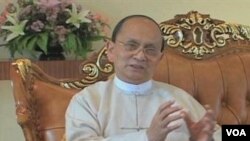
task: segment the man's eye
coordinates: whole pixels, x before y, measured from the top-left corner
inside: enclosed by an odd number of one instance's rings
[[[138,48],[138,44],[128,43],[127,45],[126,43],[127,49],[132,50],[136,50]]]
[[[157,49],[153,48],[146,48],[147,51],[155,51]]]
[[[154,55],[157,54],[158,50],[155,48],[145,48],[145,52],[150,55]]]

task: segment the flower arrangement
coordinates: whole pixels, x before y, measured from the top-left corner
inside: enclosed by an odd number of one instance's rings
[[[21,55],[25,49],[26,50],[34,55],[34,51],[37,47],[41,50],[46,54],[51,46],[59,44],[62,48],[65,53],[72,53],[79,57],[85,58],[88,52],[91,51],[91,42],[93,41],[105,39],[105,32],[109,27],[104,18],[97,14],[95,14],[77,4],[72,0],[17,0],[17,4],[12,2],[7,5],[2,13],[0,17],[0,36],[2,36],[6,42],[6,47],[8,47],[13,58],[15,54],[18,51]]]

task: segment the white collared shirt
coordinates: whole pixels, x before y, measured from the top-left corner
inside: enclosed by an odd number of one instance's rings
[[[116,76],[114,78],[114,82],[117,87],[129,93],[126,94],[137,95],[143,95],[152,88],[152,80],[149,80],[143,83],[139,84],[135,85],[137,84],[133,84],[125,82],[120,79]]]

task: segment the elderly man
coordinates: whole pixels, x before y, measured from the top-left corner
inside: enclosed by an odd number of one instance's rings
[[[113,32],[112,39],[108,44],[108,59],[114,63],[115,71],[115,77],[104,82],[98,82],[84,89],[73,97],[66,112],[66,137],[68,141],[206,141],[221,140],[221,128],[216,123],[213,111],[208,107],[204,108],[194,99],[184,91],[174,86],[152,80],[155,69],[163,54],[163,40],[160,28],[156,22],[149,17],[142,15],[131,15],[123,19],[118,23]]]

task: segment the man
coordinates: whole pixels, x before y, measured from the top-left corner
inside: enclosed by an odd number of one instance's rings
[[[108,59],[114,63],[115,71],[115,77],[104,82],[99,82],[84,89],[73,97],[66,112],[66,137],[68,141],[166,141],[217,141],[221,140],[221,131],[220,127],[216,125],[214,114],[212,110],[208,107],[205,109],[187,93],[180,89],[170,85],[152,80],[155,69],[163,54],[163,40],[160,29],[155,21],[147,16],[139,15],[132,15],[123,19],[118,23],[113,32],[112,39],[108,44]]]

